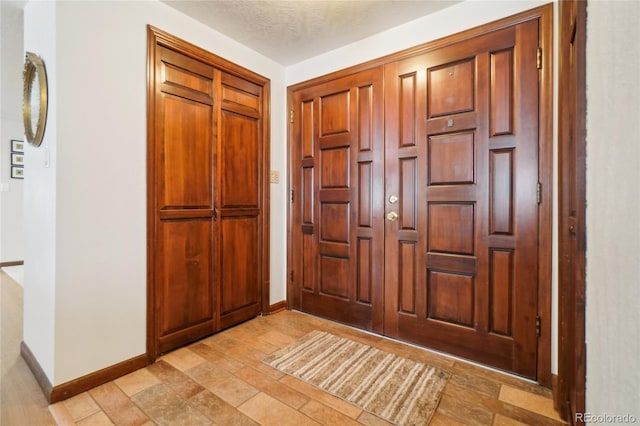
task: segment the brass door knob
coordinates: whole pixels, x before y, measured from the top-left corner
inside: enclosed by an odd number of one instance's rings
[[[387,219],[392,222],[398,220],[399,217],[398,214],[394,211],[391,212],[387,214]]]

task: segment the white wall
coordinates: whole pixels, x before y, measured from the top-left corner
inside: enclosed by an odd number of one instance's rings
[[[1,1],[0,6],[0,116],[0,263],[24,260],[24,247],[23,196],[24,180],[10,179],[11,169],[10,165],[11,161],[10,149],[11,139],[24,140],[22,118],[22,67],[24,55],[23,48],[23,16],[22,7],[15,3]]]
[[[23,341],[27,344],[51,382],[54,376],[54,352],[55,336],[54,331],[56,308],[55,282],[56,264],[56,173],[57,121],[56,50],[56,18],[55,2],[34,2],[26,5],[24,11],[24,42],[25,50],[33,52],[42,57],[45,63],[49,87],[49,96],[48,119],[41,149],[26,145],[25,158],[24,203],[25,236],[24,271],[24,304]],[[44,146],[49,150],[52,167],[44,168]]]
[[[286,165],[284,68],[268,59],[159,2],[121,2],[30,2],[25,9],[25,48],[43,53],[50,74],[51,114],[43,147],[31,150],[30,169],[42,169],[27,181],[27,208],[44,203],[36,194],[52,200],[40,213],[43,226],[49,226],[43,238],[40,227],[27,227],[27,255],[30,261],[25,267],[25,288],[54,290],[54,296],[43,299],[32,291],[25,291],[25,340],[43,366],[54,386],[144,353],[146,336],[146,25],[151,24],[271,79],[271,118],[272,168],[285,172]],[[285,298],[286,197],[284,184],[272,185],[271,222],[272,257],[271,268],[271,304]],[[45,317],[45,324],[55,328],[52,340],[49,333],[38,329],[43,326],[39,310],[54,311],[54,318]],[[56,267],[48,268],[47,278],[34,271],[40,256]],[[53,165],[45,170],[42,161],[47,144]],[[44,30],[36,25],[44,16],[49,17]],[[41,243],[55,248],[42,254]],[[45,40],[53,46],[38,47]]]
[[[587,253],[586,289],[587,293],[586,331],[587,349],[587,412],[596,415],[617,415],[632,414],[640,422],[640,166],[640,45],[637,41],[640,7],[640,2],[589,1],[587,8]]]

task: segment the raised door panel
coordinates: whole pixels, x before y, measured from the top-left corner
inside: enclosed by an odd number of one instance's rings
[[[162,120],[165,124],[163,145],[161,150],[162,166],[160,177],[163,181],[162,191],[163,195],[160,209],[204,208],[211,209],[213,205],[212,192],[212,136],[213,118],[211,105],[203,104],[172,95],[166,93],[163,97],[164,115]]]
[[[220,291],[220,316],[229,322],[238,322],[255,316],[256,307],[260,301],[260,286],[256,284],[259,280],[259,266],[258,222],[256,218],[246,218],[224,217],[221,224],[221,249],[220,280],[222,284]]]
[[[424,181],[424,170],[419,161],[425,158],[426,145],[420,141],[424,134],[424,122],[420,118],[425,116],[425,72],[418,66],[419,58],[411,58],[402,63],[396,62],[385,65],[385,196],[384,204],[386,215],[398,214],[397,221],[387,220],[385,226],[385,244],[384,335],[397,336],[398,319],[403,316],[416,317],[419,311],[424,310],[425,286],[419,284],[426,279],[421,265],[424,261],[423,250],[424,240],[419,233],[423,227],[419,222],[420,208],[417,197],[419,181]]]
[[[211,222],[206,218],[186,221],[163,221],[160,226],[159,238],[160,242],[158,285],[157,299],[159,308],[158,328],[161,351],[165,349],[190,340],[193,334],[214,332],[214,305],[211,262],[213,255]]]
[[[220,169],[223,174],[220,184],[220,209],[249,208],[258,208],[259,204],[260,156],[258,140],[259,130],[259,122],[253,118],[249,118],[223,110],[221,116],[221,140],[219,153],[220,159]]]

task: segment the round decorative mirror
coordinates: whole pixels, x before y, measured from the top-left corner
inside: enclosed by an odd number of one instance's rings
[[[40,146],[43,138],[46,124],[48,101],[48,92],[46,72],[44,62],[40,57],[33,53],[27,51],[25,59],[24,72],[23,101],[23,117],[26,139],[31,145]]]

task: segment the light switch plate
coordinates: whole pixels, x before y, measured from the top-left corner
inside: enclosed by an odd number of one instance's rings
[[[275,184],[279,183],[279,172],[276,170],[271,170],[270,175],[270,182]]]

